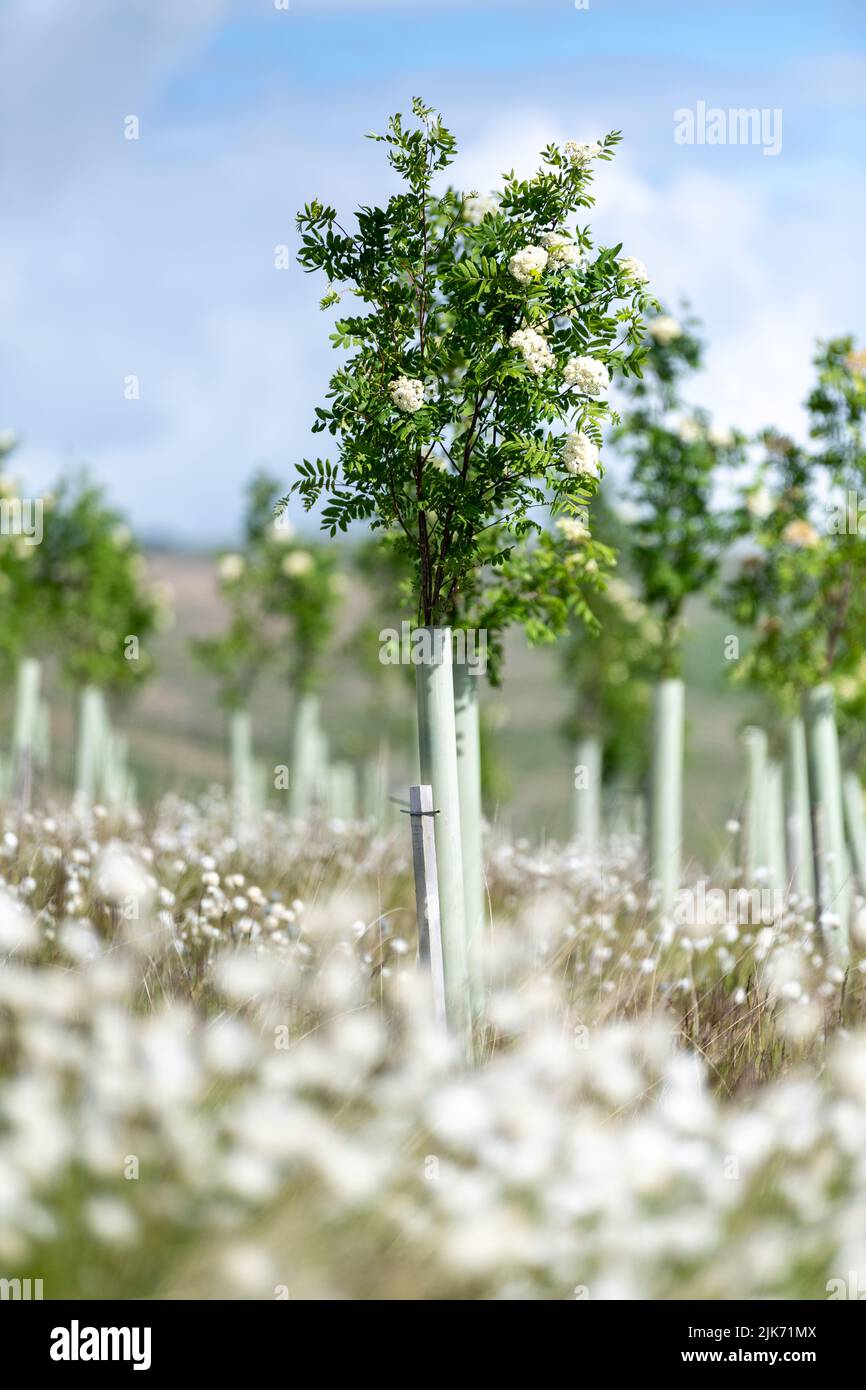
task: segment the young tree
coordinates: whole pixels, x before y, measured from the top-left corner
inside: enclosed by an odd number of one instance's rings
[[[29,802],[35,766],[44,771],[48,737],[48,709],[40,697],[41,675],[40,650],[49,645],[52,606],[49,591],[39,570],[36,550],[42,538],[46,510],[50,507],[51,499],[22,499],[18,482],[5,471],[18,442],[11,430],[0,433],[0,510],[3,524],[0,528],[0,601],[4,613],[0,630],[0,685],[7,688],[14,680],[16,687],[10,758],[2,760],[2,789],[14,792],[25,807]]]
[[[640,378],[625,383],[629,403],[614,437],[631,467],[627,493],[636,513],[630,527],[632,543],[629,562],[638,582],[640,597],[655,616],[659,629],[654,710],[653,752],[649,812],[651,874],[660,884],[662,910],[669,911],[679,884],[682,836],[682,769],[684,734],[684,689],[681,676],[684,613],[688,599],[708,587],[716,575],[729,534],[725,517],[714,507],[714,486],[720,471],[742,462],[742,440],[730,431],[713,429],[705,411],[685,409],[680,391],[683,378],[701,365],[702,348],[693,319],[680,322],[666,313],[651,318],[647,325],[651,343]]]
[[[574,756],[573,834],[585,848],[592,849],[599,839],[602,788],[619,780],[641,785],[645,778],[651,685],[660,638],[658,624],[625,575],[615,575],[588,601],[594,622],[573,621],[561,649],[561,667],[569,693],[570,707],[562,731]],[[615,549],[627,551],[626,529],[600,497],[593,506],[595,530]]]
[[[61,674],[80,694],[80,715],[75,788],[79,803],[86,809],[100,789],[111,800],[123,800],[128,795],[125,740],[111,730],[105,696],[116,705],[126,700],[153,671],[150,638],[169,618],[165,593],[147,579],[144,559],[120,513],[107,505],[103,491],[83,475],[62,480],[45,512],[43,541],[36,549],[36,577],[45,597],[45,630],[59,662]]]
[[[849,336],[819,345],[814,361],[818,381],[807,401],[815,447],[808,452],[773,431],[763,435],[767,456],[759,483],[745,495],[754,549],[728,591],[734,614],[753,626],[754,636],[741,676],[765,688],[772,688],[796,729],[796,708],[801,705],[809,747],[809,781],[815,837],[816,887],[828,931],[838,919],[846,928],[850,896],[836,704],[840,695],[844,733],[849,736],[862,708],[864,673],[861,637],[866,616],[866,557],[863,552],[859,499],[866,475],[863,421],[866,408],[866,359]],[[848,790],[849,819],[862,817],[862,801]]]
[[[194,653],[220,683],[220,702],[229,713],[232,775],[237,823],[245,825],[255,799],[249,702],[264,673],[271,668],[286,677],[295,699],[290,809],[294,815],[308,815],[316,798],[322,796],[326,762],[318,714],[318,696],[340,596],[335,556],[328,547],[301,543],[285,517],[273,519],[278,486],[262,473],[250,482],[241,550],[224,554],[219,561],[220,592],[228,611],[228,625],[220,635],[193,643]]]
[[[441,901],[451,1013],[461,1027],[466,964],[459,815],[448,628],[453,602],[487,561],[486,535],[498,527],[503,541],[490,563],[504,564],[516,543],[541,530],[544,510],[580,514],[597,488],[602,423],[611,414],[604,395],[612,374],[637,370],[647,275],[640,262],[619,256],[620,246],[594,251],[589,230],[572,219],[592,204],[592,165],[610,159],[620,136],[615,131],[599,144],[548,145],[538,172],[530,181],[508,174],[495,205],[441,186],[440,176],[456,155],[455,139],[432,109],[415,99],[411,125],[394,115],[380,140],[404,186],[382,207],[361,207],[351,232],[338,221],[335,209],[314,200],[299,216],[301,266],[328,276],[327,307],[349,293],[361,301],[364,311],[339,318],[331,341],[350,354],[332,376],[327,405],[317,408],[314,430],[330,433],[337,442],[338,460],[303,461],[292,489],[309,509],[324,498],[323,524],[332,534],[362,520],[376,530],[396,530],[411,571],[417,621],[436,637],[431,658],[419,663],[419,730],[423,780],[434,784]]]

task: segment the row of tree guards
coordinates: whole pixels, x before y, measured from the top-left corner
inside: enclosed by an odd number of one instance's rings
[[[745,787],[738,825],[738,883],[749,892],[774,889],[773,905],[785,905],[794,894],[802,906],[812,902],[821,933],[835,958],[847,960],[855,883],[866,892],[866,816],[862,786],[855,772],[842,774],[832,687],[824,683],[804,695],[803,714],[788,721],[783,757],[769,756],[767,732],[752,726],[743,731]],[[472,1018],[480,1004],[479,947],[487,918],[483,866],[477,680],[452,661],[451,632],[439,629],[433,659],[418,666],[418,715],[422,785],[411,789],[410,816],[434,818],[435,868],[420,834],[413,830],[421,955],[444,971],[440,997],[451,1033],[470,1044]],[[648,868],[657,886],[659,913],[672,913],[682,884],[682,793],[685,693],[681,679],[666,679],[655,690],[653,750],[648,800]],[[604,835],[601,810],[602,763],[599,742],[589,739],[579,742],[574,811],[574,841],[583,850],[600,848]]]
[[[74,774],[75,804],[87,811],[97,802],[109,807],[133,805],[136,799],[136,782],[129,768],[128,737],[112,726],[103,692],[94,686],[86,686],[79,692]],[[35,786],[46,784],[51,768],[51,715],[48,703],[42,694],[42,665],[37,658],[26,658],[18,665],[10,753],[0,757],[0,790],[6,799],[13,800],[24,810],[30,809]]]
[[[855,883],[866,893],[866,814],[862,783],[854,770],[842,771],[832,686],[824,683],[803,695],[802,714],[786,720],[783,750],[771,757],[767,731],[750,725],[742,733],[745,766],[744,793],[737,824],[737,876],[745,888],[773,888],[784,896],[813,902],[821,925],[838,955],[846,955]],[[683,771],[685,692],[682,679],[666,679],[655,690],[652,733],[653,752],[648,793],[648,867],[657,886],[660,911],[671,913],[682,881],[683,810]],[[573,819],[574,839],[585,848],[597,845],[602,837],[601,811],[602,755],[598,740],[585,739],[576,744],[577,772]]]
[[[368,757],[359,768],[352,760],[331,758],[330,741],[322,726],[320,697],[316,694],[301,695],[294,710],[291,764],[272,768],[254,754],[252,716],[247,708],[229,711],[229,757],[234,828],[239,837],[249,832],[255,817],[266,807],[272,786],[286,797],[285,804],[291,817],[304,820],[316,814],[344,822],[364,821],[384,825],[389,805],[389,751],[384,739],[374,756]]]

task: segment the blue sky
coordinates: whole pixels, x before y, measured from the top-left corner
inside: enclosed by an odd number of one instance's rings
[[[709,367],[692,391],[724,423],[801,430],[814,336],[863,329],[866,294],[862,269],[866,196],[866,11],[859,0],[591,0],[584,10],[569,0],[416,0],[290,0],[286,11],[269,0],[81,0],[0,0],[0,422],[23,437],[15,468],[32,491],[46,487],[64,466],[86,463],[146,536],[207,544],[231,539],[239,518],[244,480],[261,463],[288,480],[293,462],[312,447],[308,426],[331,369],[327,317],[316,308],[321,287],[297,270],[274,270],[274,245],[295,245],[294,211],[315,192],[343,209],[387,195],[393,185],[378,148],[361,137],[417,93],[441,108],[462,145],[453,181],[486,190],[508,166],[530,172],[548,139],[593,139],[615,126],[625,133],[620,155],[598,172],[593,226],[600,243],[619,241],[648,265],[655,291],[673,306],[685,295],[706,323]],[[783,148],[770,158],[755,146],[682,146],[673,141],[674,111],[704,101],[710,106],[780,108]],[[139,140],[123,139],[124,117],[139,117]],[[140,400],[124,399],[124,378],[139,377]]]

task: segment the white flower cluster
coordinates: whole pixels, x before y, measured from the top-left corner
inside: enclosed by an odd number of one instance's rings
[[[641,284],[647,283],[649,279],[649,275],[647,270],[643,263],[638,259],[633,257],[625,257],[619,261],[619,269],[624,278],[632,280],[636,283]]]
[[[294,539],[295,529],[286,512],[282,512],[270,525],[268,532],[269,536],[272,540],[281,544],[289,543]]]
[[[648,329],[651,336],[662,346],[666,346],[682,336],[682,327],[678,320],[668,315],[660,315],[649,322]]]
[[[536,376],[541,376],[555,364],[555,359],[542,333],[530,327],[524,327],[515,331],[509,339],[509,345],[520,351],[530,372]]]
[[[308,551],[296,550],[284,557],[281,567],[283,574],[289,577],[303,577],[312,571],[314,563],[312,555]]]
[[[486,215],[496,213],[499,208],[499,201],[494,196],[480,196],[466,199],[464,204],[463,213],[465,221],[472,225],[479,225]]]
[[[705,430],[700,421],[692,417],[684,417],[676,422],[675,432],[682,443],[686,445],[691,445],[697,443],[705,437]]]
[[[573,544],[581,544],[589,538],[590,534],[589,530],[585,523],[576,517],[562,517],[557,520],[556,526],[566,540]]]
[[[590,357],[573,357],[568,360],[564,372],[564,379],[567,386],[575,388],[581,393],[592,396],[599,396],[610,386],[610,377],[607,367],[602,363]]]
[[[218,566],[218,573],[221,580],[228,583],[237,581],[245,571],[245,560],[243,555],[239,553],[230,553],[221,557]]]
[[[400,376],[391,382],[388,389],[393,403],[398,409],[406,413],[413,414],[419,410],[424,403],[424,386],[422,380]]]
[[[542,237],[542,242],[548,254],[548,265],[552,268],[559,266],[579,266],[581,262],[580,248],[561,233],[555,232],[547,232]]]
[[[521,284],[526,285],[539,277],[546,267],[548,262],[548,252],[544,247],[530,244],[524,247],[513,255],[509,262],[509,271],[513,278]]]
[[[772,494],[766,486],[761,484],[746,496],[746,506],[749,513],[758,520],[765,520],[772,514],[774,504]]]
[[[568,473],[595,478],[599,477],[599,449],[588,436],[580,432],[572,432],[566,436],[562,452],[562,463]]]
[[[566,156],[573,164],[584,165],[600,155],[603,151],[603,147],[598,142],[579,142],[570,139],[564,146],[564,152]]]
[[[783,532],[783,539],[796,548],[801,549],[814,549],[819,545],[820,541],[819,533],[811,523],[803,519],[794,519],[787,524]]]

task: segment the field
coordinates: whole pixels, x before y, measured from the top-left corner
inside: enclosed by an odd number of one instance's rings
[[[0,927],[4,1137],[0,1175],[3,1268],[9,1278],[42,1278],[47,1297],[434,1298],[817,1298],[864,1257],[864,1041],[848,1027],[863,1015],[863,967],[840,970],[818,945],[813,922],[793,907],[771,925],[672,929],[646,899],[634,845],[612,845],[602,863],[565,850],[520,850],[499,841],[487,862],[494,923],[484,954],[486,997],[475,1031],[475,1066],[464,1071],[433,1017],[428,984],[414,964],[414,918],[405,841],[326,825],[313,829],[269,818],[236,843],[225,803],[213,796],[197,807],[169,797],[155,816],[96,816],[88,829],[63,813],[6,822]]]
[[[0,269],[0,1304],[47,1301],[52,1360],[118,1360],[153,1369],[253,1372],[287,1328],[258,1302],[545,1301],[614,1305],[580,1320],[581,1348],[621,1371],[703,1359],[826,1362],[842,1349],[838,1321],[816,1355],[817,1303],[866,1300],[866,362],[862,264],[864,15],[847,0],[720,5],[591,1],[200,0],[72,7],[8,0],[0,7],[1,107],[11,129]],[[202,1303],[244,1302],[218,1329]],[[27,1312],[13,1328],[45,1363]],[[742,1305],[697,1315],[692,1302]]]
[[[552,671],[548,654],[513,649],[497,755],[521,793],[517,833],[541,816],[549,836],[514,840],[508,804],[488,832],[487,882],[492,928],[484,943],[484,1001],[475,1023],[472,1067],[467,1071],[433,1015],[428,977],[415,966],[416,932],[408,832],[395,813],[385,827],[290,822],[277,802],[236,835],[224,791],[223,722],[184,649],[185,633],[220,621],[204,558],[157,555],[151,565],[175,590],[177,625],[161,639],[160,672],[130,721],[135,767],[151,769],[157,805],[71,814],[61,793],[49,809],[5,810],[0,910],[3,1144],[0,1153],[3,1277],[41,1279],[50,1298],[820,1298],[864,1258],[866,1120],[862,1020],[866,983],[859,954],[843,970],[821,943],[806,903],[768,917],[732,888],[712,925],[671,923],[647,893],[638,841],[620,835],[593,857],[552,839],[567,812],[555,682],[540,704],[538,670]],[[695,854],[724,842],[723,816],[740,793],[731,770],[737,705],[707,681],[691,689],[691,789]],[[359,691],[337,670],[324,703],[340,752],[353,752]],[[290,718],[283,691],[268,686],[255,711],[275,761],[283,749],[272,731]],[[717,638],[705,613],[691,668],[706,674]],[[711,881],[728,889],[733,881],[711,863]]]

